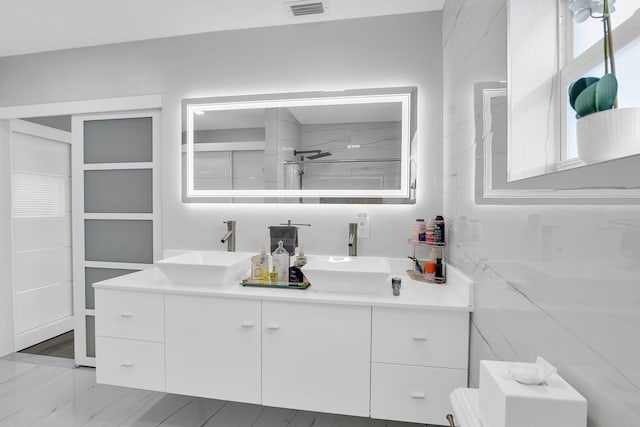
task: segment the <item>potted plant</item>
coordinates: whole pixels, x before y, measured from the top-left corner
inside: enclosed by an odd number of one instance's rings
[[[615,72],[615,63],[611,25],[611,14],[615,11],[614,0],[572,0],[569,7],[577,24],[592,18],[601,20],[603,25],[604,64],[605,72],[603,77],[584,77],[577,80],[569,86],[569,101],[572,108],[576,111],[577,125],[576,131],[578,155],[582,163],[589,164],[640,153],[640,108],[617,108],[617,98],[618,84]]]

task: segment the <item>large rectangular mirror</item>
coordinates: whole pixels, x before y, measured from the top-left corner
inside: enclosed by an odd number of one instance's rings
[[[415,116],[416,88],[386,88],[380,89],[216,98],[183,99],[183,200],[190,202],[220,202],[355,203],[413,203],[415,183]]]

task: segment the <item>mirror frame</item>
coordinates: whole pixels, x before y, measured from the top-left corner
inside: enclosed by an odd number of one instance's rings
[[[263,202],[298,203],[305,197],[305,203],[312,202],[314,198],[320,203],[415,203],[415,150],[416,112],[416,97],[417,89],[413,87],[362,89],[330,92],[308,92],[224,97],[190,98],[182,99],[182,129],[185,134],[183,140],[186,147],[180,151],[186,154],[186,166],[183,175],[183,202],[211,202],[215,203],[234,202],[254,202],[258,199],[264,199]],[[212,111],[323,105],[334,105],[379,103],[396,102],[400,103],[402,117],[401,130],[401,160],[400,189],[386,190],[303,190],[281,189],[253,190],[199,190],[194,188],[194,112],[199,111]]]

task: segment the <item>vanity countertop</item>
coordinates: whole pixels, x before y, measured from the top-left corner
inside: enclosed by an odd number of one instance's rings
[[[377,295],[319,292],[312,285],[306,290],[247,287],[235,283],[220,287],[212,287],[176,284],[171,281],[156,267],[96,283],[95,288],[136,291],[141,292],[160,292],[170,294],[183,294],[235,298],[241,298],[301,302],[309,302],[354,305],[450,310],[473,312],[473,282],[455,267],[447,265],[447,284],[431,284],[413,280],[404,272],[412,265],[402,260],[393,260],[394,266],[392,273],[402,279],[400,295],[394,297],[390,283],[388,295]]]

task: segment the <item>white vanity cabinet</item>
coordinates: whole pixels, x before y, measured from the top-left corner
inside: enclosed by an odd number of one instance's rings
[[[95,293],[96,341],[96,364],[100,366],[96,373],[96,382],[159,391],[165,391],[164,340],[164,295],[156,293],[96,288]]]
[[[431,424],[442,424],[444,420],[443,415],[450,412],[448,396],[455,388],[467,386],[468,344],[469,313],[457,311],[422,310],[373,307],[372,313],[371,415],[375,418],[390,419]]]
[[[467,387],[469,325],[469,314],[472,309],[472,283],[453,268],[448,269],[447,285],[424,284],[404,277],[400,295],[358,295],[324,293],[313,288],[309,291],[253,288],[238,286],[215,288],[196,287],[173,284],[157,269],[153,268],[96,284],[97,382],[172,393],[287,408],[438,425],[446,424],[446,414],[451,412],[448,396],[455,388]]]
[[[358,306],[271,301],[263,301],[262,400],[264,405],[369,417],[371,313],[370,306]]]
[[[166,391],[172,393],[259,404],[261,403],[261,301],[251,300],[170,294],[165,296],[166,341]]]

